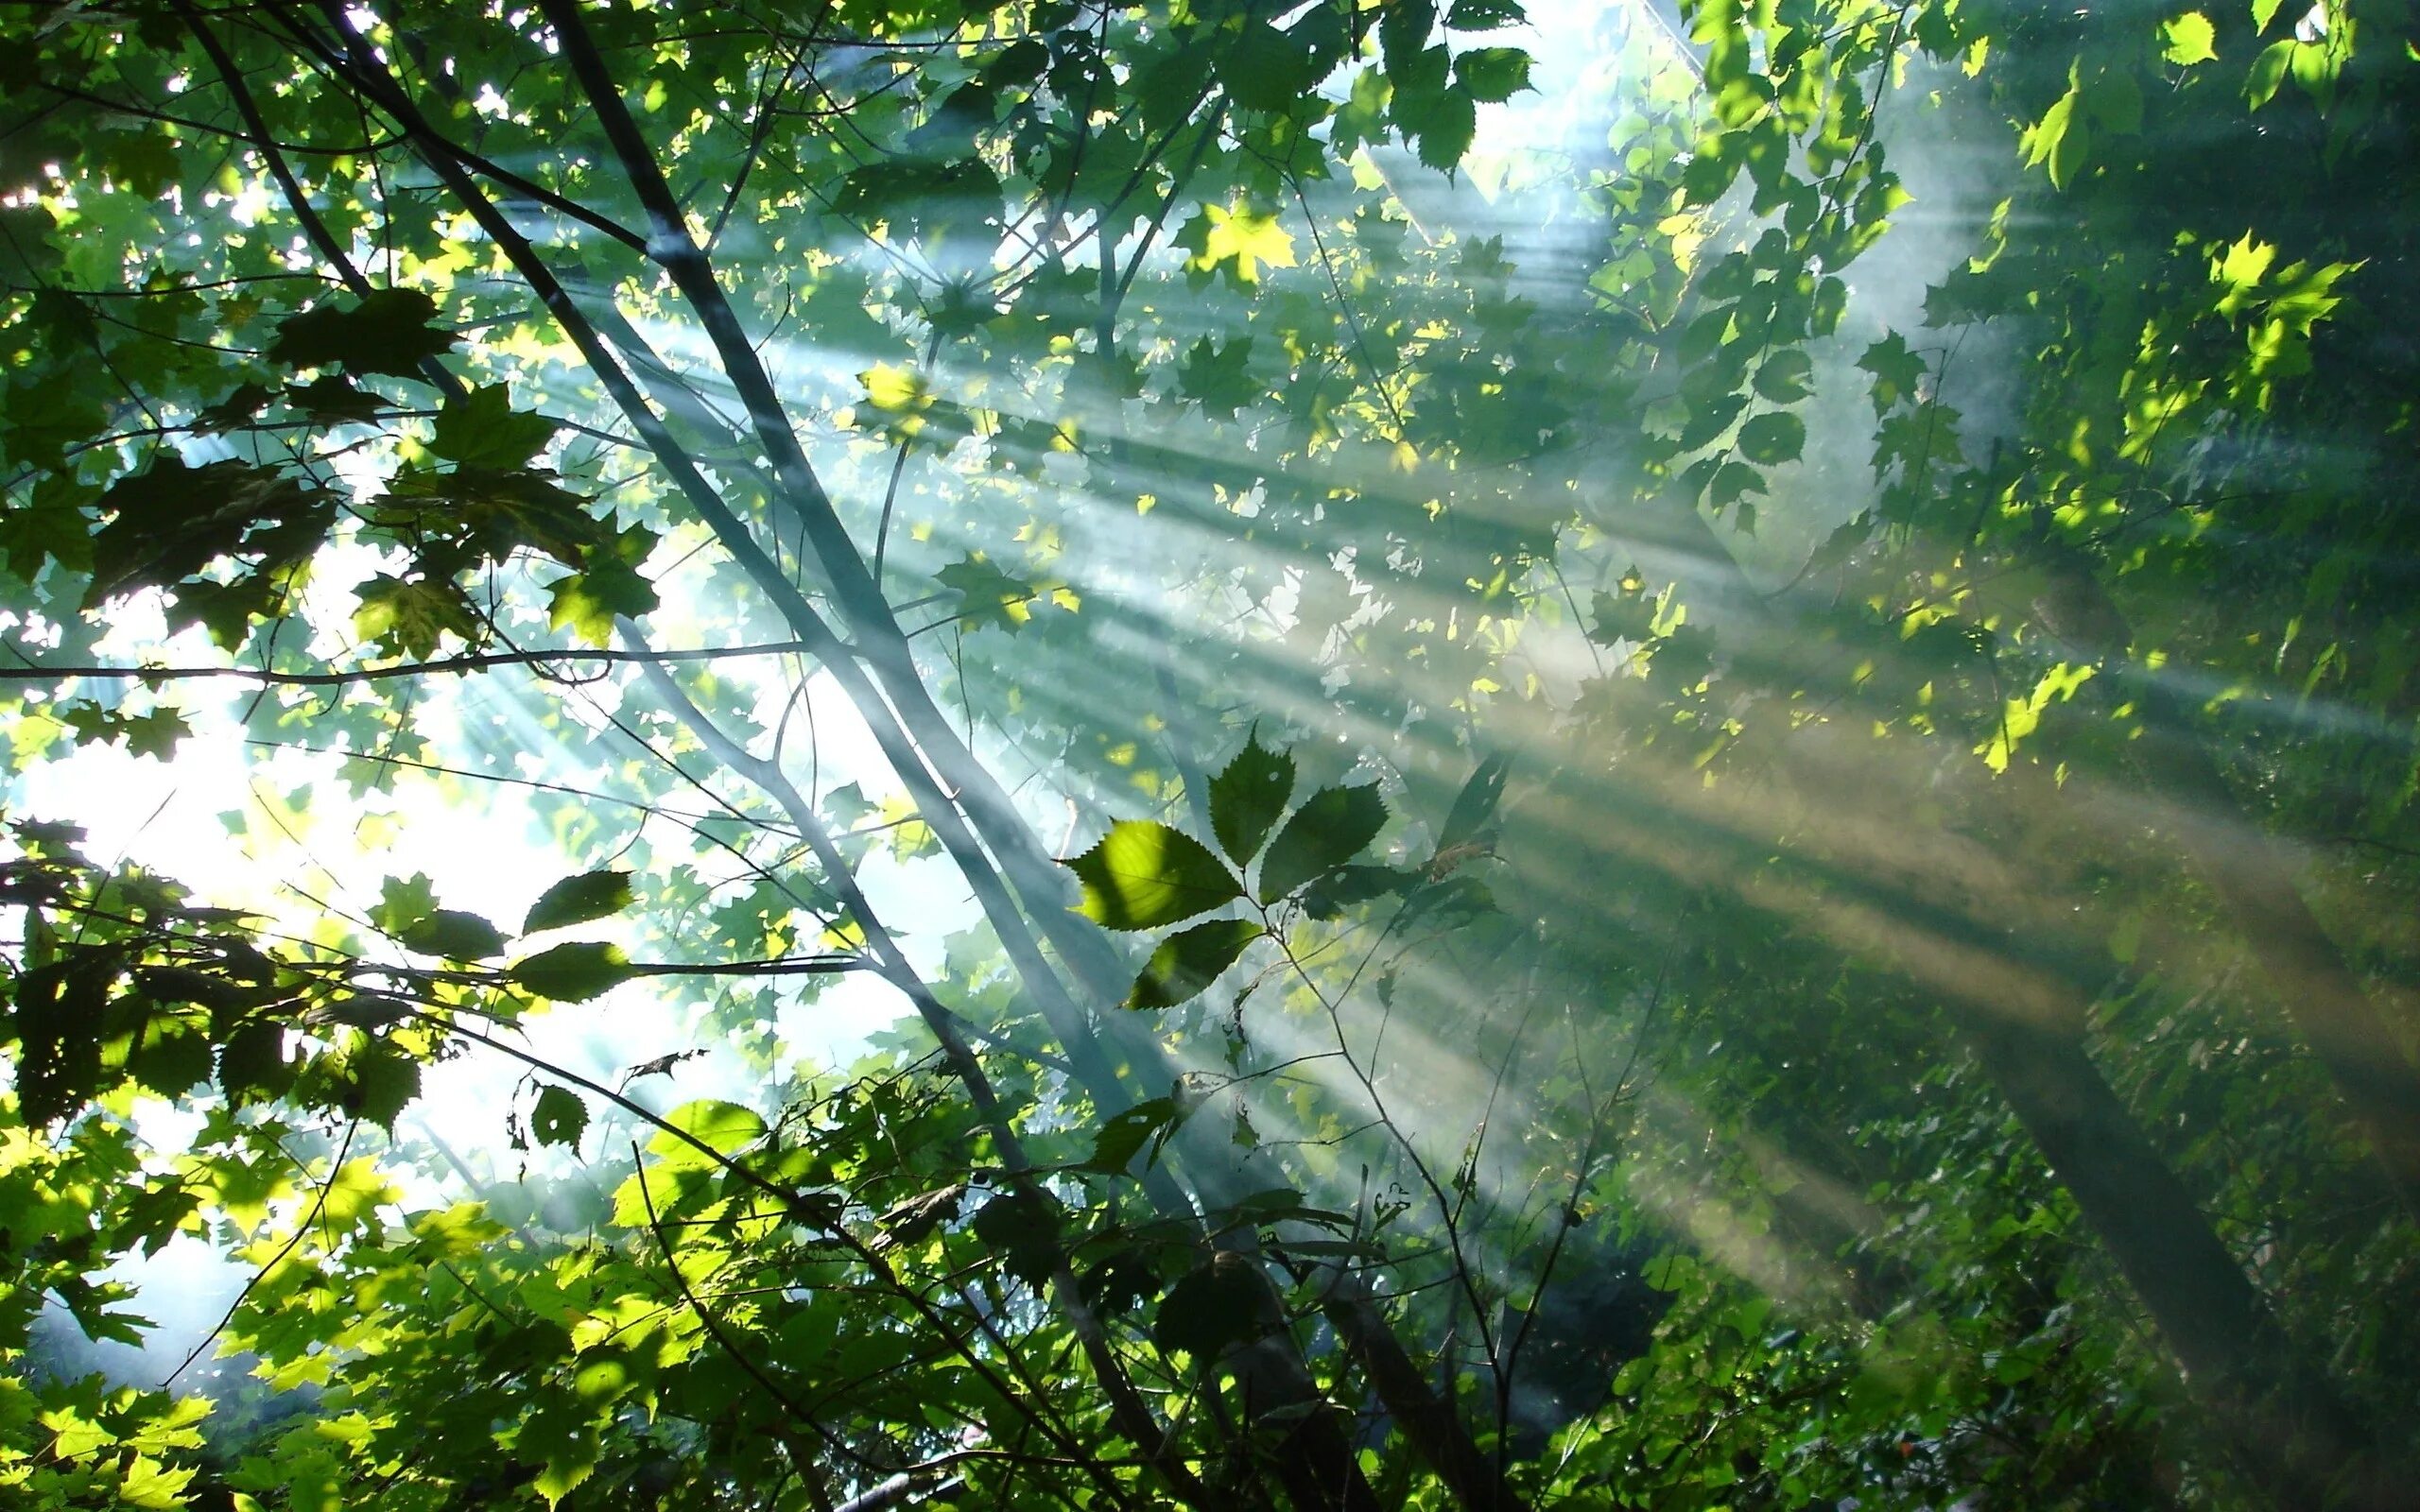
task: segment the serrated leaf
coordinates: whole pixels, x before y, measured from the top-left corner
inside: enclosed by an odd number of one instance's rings
[[[1012,634],[1031,619],[1031,603],[1039,594],[1033,583],[1002,572],[983,552],[968,552],[959,562],[947,565],[934,575],[937,582],[959,596],[959,618],[971,629],[993,624]]]
[[[1531,59],[1525,50],[1513,47],[1485,47],[1463,52],[1455,59],[1455,76],[1475,101],[1495,104],[1509,99],[1515,94],[1530,88]]]
[[[1241,884],[1212,851],[1192,837],[1156,821],[1118,821],[1099,842],[1080,856],[1062,862],[1075,872],[1082,885],[1081,912],[1105,927],[1123,930],[1151,929],[1178,922],[1243,896]]]
[[[556,1002],[575,1003],[589,1001],[639,974],[618,946],[597,942],[574,942],[555,947],[513,964],[508,974],[516,985]]]
[[[971,1225],[975,1233],[1000,1257],[1003,1268],[1038,1288],[1049,1280],[1060,1261],[1058,1205],[1039,1188],[1026,1188],[998,1194],[976,1213]]]
[[[1738,451],[1751,462],[1767,466],[1777,465],[1796,460],[1802,454],[1806,438],[1806,424],[1794,414],[1783,410],[1757,415],[1742,425],[1738,438]]]
[[[1208,806],[1214,836],[1231,860],[1241,866],[1249,864],[1290,801],[1297,771],[1291,754],[1259,747],[1255,731],[1209,784]]]
[[[721,1099],[700,1099],[679,1106],[664,1117],[667,1128],[657,1133],[647,1146],[667,1172],[710,1167],[718,1164],[697,1147],[699,1143],[721,1156],[731,1156],[763,1137],[767,1126],[761,1115],[743,1106]]]
[[[1482,759],[1457,796],[1437,835],[1436,848],[1442,853],[1473,839],[1492,817],[1500,800],[1511,768],[1511,758],[1498,754]]]
[[[529,1118],[530,1132],[542,1145],[562,1144],[577,1148],[588,1124],[590,1115],[585,1101],[566,1088],[547,1085],[540,1093]]]
[[[1271,843],[1261,864],[1257,897],[1264,903],[1271,903],[1358,854],[1376,835],[1388,817],[1387,806],[1374,785],[1323,787],[1299,807]]]
[[[1445,16],[1445,26],[1450,29],[1461,31],[1492,30],[1521,24],[1527,20],[1526,11],[1516,0],[1454,0]]]
[[[465,466],[509,471],[524,467],[547,446],[555,435],[556,425],[539,415],[511,410],[507,385],[495,384],[470,390],[465,396],[448,398],[441,409],[429,445],[430,453],[442,459]]]
[[[600,869],[563,879],[548,887],[529,908],[521,928],[524,935],[591,921],[628,909],[633,901],[630,871]]]
[[[1270,1332],[1270,1285],[1246,1256],[1221,1250],[1212,1261],[1183,1277],[1167,1291],[1157,1311],[1152,1332],[1155,1343],[1165,1351],[1184,1351],[1205,1363],[1232,1345],[1248,1342]]]
[[[1219,919],[1189,928],[1162,941],[1138,975],[1123,1005],[1136,1010],[1173,1006],[1190,1000],[1210,986],[1265,930],[1255,919]]]
[[[398,932],[398,937],[407,950],[455,960],[475,960],[492,958],[504,953],[506,937],[485,918],[462,910],[436,909]]]
[[[1794,404],[1806,398],[1812,390],[1813,363],[1804,350],[1786,348],[1772,353],[1758,369],[1754,384],[1756,394],[1770,402],[1780,404]]]
[[[1445,173],[1455,168],[1468,151],[1476,135],[1477,117],[1475,100],[1466,86],[1458,84],[1431,97],[1405,128],[1417,133],[1418,158],[1426,166]]]
[[[1108,1175],[1123,1174],[1149,1141],[1162,1130],[1173,1127],[1179,1116],[1172,1099],[1155,1098],[1137,1104],[1108,1120],[1095,1137],[1093,1152],[1083,1165],[1087,1169]]]
[[[452,334],[432,328],[438,313],[434,300],[418,290],[378,289],[350,306],[323,305],[285,319],[267,352],[268,360],[295,368],[340,366],[354,373],[372,372],[406,377],[419,377],[421,363],[450,351],[457,341]]]

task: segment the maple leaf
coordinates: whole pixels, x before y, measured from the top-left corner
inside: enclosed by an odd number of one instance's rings
[[[1293,238],[1282,228],[1276,215],[1242,206],[1229,208],[1204,204],[1199,236],[1201,249],[1186,266],[1193,271],[1214,271],[1223,267],[1241,284],[1257,284],[1260,264],[1282,267],[1297,266]]]
[[[1029,603],[1038,593],[1033,584],[1002,572],[982,552],[970,552],[959,561],[943,568],[934,576],[943,587],[960,595],[959,616],[970,628],[994,624],[1012,634],[1032,617]]]

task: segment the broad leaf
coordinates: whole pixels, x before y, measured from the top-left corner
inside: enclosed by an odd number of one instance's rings
[[[1510,758],[1494,754],[1481,761],[1456,798],[1437,835],[1436,848],[1439,852],[1448,851],[1475,837],[1491,819],[1501,798],[1510,770]]]
[[[1257,852],[1290,799],[1297,771],[1291,754],[1259,747],[1255,733],[1209,783],[1208,805],[1213,834],[1228,856],[1239,866],[1247,865]]]
[[[584,1002],[596,998],[639,974],[617,945],[593,942],[577,942],[561,945],[514,963],[508,974],[515,984],[550,1000],[571,1003]]]
[[[1108,928],[1123,930],[1152,929],[1180,921],[1244,896],[1240,883],[1211,850],[1190,836],[1155,821],[1120,820],[1088,852],[1062,863],[1073,869],[1083,886],[1080,912]]]
[[[1242,954],[1245,949],[1266,932],[1254,919],[1222,919],[1194,926],[1168,937],[1158,946],[1135,981],[1123,1005],[1136,1009],[1162,1008],[1184,1003],[1202,991]]]
[[[350,371],[418,377],[422,363],[452,350],[457,337],[433,326],[439,311],[431,297],[415,289],[377,289],[354,303],[342,307],[325,304],[284,320],[267,354],[269,360],[295,368],[343,367]]]
[[[1324,787],[1302,804],[1275,837],[1261,864],[1257,895],[1262,903],[1272,903],[1360,853],[1376,835],[1388,817],[1386,804],[1374,785]]]
[[[540,1093],[529,1118],[530,1132],[542,1145],[560,1144],[577,1148],[590,1117],[586,1104],[577,1093],[559,1086],[547,1086]]]
[[[492,958],[504,953],[506,938],[490,921],[475,914],[458,910],[438,909],[398,931],[398,938],[410,951],[455,960],[475,960]]]
[[[622,912],[633,903],[630,871],[601,869],[564,879],[548,887],[528,910],[522,926],[523,935],[590,921]]]

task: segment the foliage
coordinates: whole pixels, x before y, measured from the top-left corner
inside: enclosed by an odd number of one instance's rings
[[[950,1495],[1011,1506],[2392,1505],[2420,1443],[2410,1296],[2419,1265],[2413,524],[2413,55],[2404,7],[2047,9],[1995,0],[1712,0],[1530,20],[1512,0],[1147,6],[348,7],[133,0],[0,17],[0,552],[11,769],[75,813],[14,804],[1,873],[13,1081],[0,1099],[0,1489],[27,1507],[871,1506]],[[126,1261],[206,1242],[250,1278],[194,1359],[108,1378],[37,1344],[47,1307],[96,1342],[152,1336]],[[131,772],[253,754],[224,854],[132,859]],[[801,1024],[869,993],[901,1022],[809,1050]],[[1498,146],[1547,98],[1585,121],[1564,152]],[[462,874],[393,861],[418,825],[476,839]],[[632,1025],[670,1012],[680,1047],[644,1059]],[[559,882],[500,882],[524,848]],[[509,1096],[448,1093],[503,1064]]]

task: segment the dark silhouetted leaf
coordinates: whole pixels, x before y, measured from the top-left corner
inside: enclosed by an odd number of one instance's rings
[[[561,945],[514,963],[508,974],[516,985],[554,1001],[574,1003],[591,1000],[639,974],[617,945],[593,942],[577,942]]]
[[[1500,799],[1510,770],[1510,758],[1494,754],[1481,761],[1456,798],[1437,835],[1436,848],[1441,853],[1473,839],[1492,817]]]
[[[1179,1111],[1171,1098],[1156,1098],[1136,1105],[1108,1120],[1095,1137],[1093,1153],[1083,1163],[1085,1168],[1112,1176],[1126,1172],[1137,1153],[1156,1135],[1176,1125]]]
[[[1253,919],[1222,919],[1198,925],[1170,936],[1159,945],[1134,982],[1124,1005],[1137,1010],[1174,1006],[1198,995],[1240,956],[1245,948],[1265,933],[1262,925]]]
[[[1290,754],[1259,747],[1255,732],[1242,748],[1210,782],[1208,799],[1211,826],[1220,848],[1239,866],[1247,865],[1257,852],[1291,798],[1297,769]]]
[[[1005,1270],[1038,1287],[1047,1281],[1060,1261],[1058,1204],[1040,1189],[1030,1187],[997,1194],[975,1214],[973,1231],[999,1257]]]
[[[1154,1321],[1153,1339],[1164,1351],[1185,1351],[1205,1363],[1229,1347],[1259,1338],[1273,1331],[1275,1303],[1270,1283],[1247,1256],[1221,1250],[1208,1263],[1183,1276],[1163,1297]]]
[[[629,908],[633,901],[629,871],[601,869],[564,879],[548,887],[529,908],[521,928],[524,935],[595,920]]]
[[[1385,803],[1374,785],[1324,787],[1301,805],[1275,837],[1261,864],[1258,896],[1263,904],[1274,902],[1295,889],[1357,855],[1375,837],[1388,816]]]
[[[340,366],[354,373],[383,373],[405,377],[419,377],[421,363],[450,351],[457,340],[452,334],[432,328],[439,311],[428,295],[413,289],[381,289],[348,306],[323,305],[285,319],[266,355],[272,361],[295,368]]]
[[[449,397],[440,411],[428,447],[431,453],[441,459],[468,466],[508,471],[524,467],[544,450],[555,435],[556,425],[538,415],[511,410],[507,385],[497,384],[473,389],[459,398]]]
[[[487,919],[460,910],[438,909],[399,932],[398,938],[408,950],[456,960],[490,959],[504,953],[506,938]]]
[[[590,1116],[585,1101],[570,1090],[558,1086],[547,1086],[540,1092],[529,1120],[530,1132],[542,1145],[562,1144],[576,1149],[589,1123]]]

